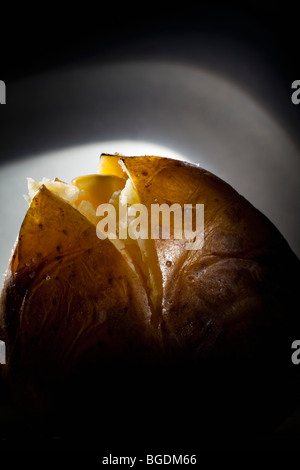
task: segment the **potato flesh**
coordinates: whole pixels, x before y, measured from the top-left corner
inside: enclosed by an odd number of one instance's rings
[[[155,277],[155,271],[157,268],[155,265],[155,258],[154,245],[151,239],[145,239],[139,238],[135,240],[128,238],[124,240],[125,246],[135,264],[139,267],[143,275],[148,288],[149,295],[153,306],[155,310],[159,309],[161,305],[161,296],[160,279]],[[128,204],[128,206],[141,203],[138,193],[131,179],[129,178],[119,196],[119,201],[120,205]],[[128,223],[130,223],[131,219],[129,215],[128,219]]]
[[[74,204],[78,198],[80,190],[76,186],[67,184],[61,181],[57,180],[52,181],[44,177],[40,182],[38,182],[31,178],[27,178],[28,188],[28,195],[23,196],[30,206],[30,204],[33,198],[43,184],[48,190],[49,190],[71,204]]]
[[[157,259],[155,247],[152,239],[142,239],[132,240],[128,237],[124,242],[126,249],[134,263],[140,269],[144,276],[149,292],[149,296],[155,311],[157,311],[161,308],[162,292],[162,287],[161,274]],[[134,183],[127,171],[125,166],[122,161],[122,157],[118,155],[107,155],[101,154],[98,170],[101,175],[108,174],[119,176],[127,174],[128,178],[124,188],[115,200],[116,210],[120,201],[121,205],[126,203],[126,196],[128,205],[137,204],[142,202],[138,192]]]
[[[99,175],[92,175],[76,178],[72,181],[79,189],[84,191],[83,198],[77,208],[84,215],[96,226],[99,220],[92,211],[91,204],[95,207],[103,202],[111,202],[115,207],[118,220],[119,208],[119,203],[121,206],[141,203],[139,195],[132,180],[128,177],[119,163],[121,157],[117,156],[101,155],[98,169]],[[133,240],[129,238],[123,239],[119,239],[119,225],[117,219],[117,239],[111,239],[111,241],[126,259],[133,269],[143,277],[143,283],[146,284],[151,302],[155,310],[159,309],[161,305],[161,298],[162,294],[160,273],[158,265],[155,262],[156,257],[155,248],[152,240],[147,240],[141,239]],[[130,223],[130,216],[127,221]]]

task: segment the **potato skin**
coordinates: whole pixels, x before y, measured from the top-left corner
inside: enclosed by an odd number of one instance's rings
[[[204,204],[205,218],[204,227],[205,231],[203,248],[195,252],[184,249],[184,240],[154,240],[163,280],[163,301],[160,324],[167,342],[185,354],[207,355],[209,351],[213,354],[220,348],[226,351],[246,342],[248,351],[258,349],[258,344],[254,342],[253,349],[250,339],[255,330],[269,329],[268,337],[277,329],[283,334],[282,328],[291,332],[299,326],[300,317],[293,306],[297,296],[297,285],[299,281],[299,261],[275,226],[262,214],[225,182],[207,171],[194,165],[165,158],[145,157],[125,158],[123,161],[136,186],[142,203],[149,207],[154,203]],[[249,339],[243,339],[242,330]]]
[[[93,226],[74,209],[43,187],[35,197],[22,225],[14,255],[11,260],[1,297],[0,326],[7,345],[8,359],[5,374],[19,400],[25,399],[43,409],[53,409],[49,403],[53,400],[64,408],[71,394],[86,397],[79,405],[72,403],[71,410],[84,414],[85,409],[103,419],[103,408],[96,405],[99,395],[110,404],[105,420],[107,436],[116,431],[108,425],[117,419],[120,426],[120,440],[126,433],[126,423],[131,419],[139,430],[146,422],[154,424],[157,434],[175,440],[181,435],[177,427],[187,430],[191,414],[200,423],[203,434],[209,434],[218,426],[224,431],[230,422],[234,431],[254,431],[258,421],[261,429],[273,428],[296,404],[299,387],[299,374],[290,359],[290,349],[296,331],[300,331],[300,319],[296,307],[299,278],[299,261],[282,236],[270,221],[226,183],[205,170],[190,164],[160,157],[122,157],[123,165],[136,187],[142,203],[149,207],[156,203],[205,204],[205,242],[201,251],[192,252],[185,249],[183,240],[154,240],[153,244],[162,281],[162,308],[154,312],[149,305],[146,288],[109,241],[98,241]],[[157,414],[165,416],[166,422],[157,429]],[[137,431],[136,438],[143,446],[143,437]],[[117,392],[120,386],[123,394],[121,399]],[[189,432],[191,441],[196,437]]]
[[[158,324],[167,356],[187,365],[187,372],[191,385],[197,391],[193,401],[190,394],[191,403],[203,400],[211,410],[207,415],[201,406],[201,417],[208,431],[214,418],[219,425],[226,405],[230,410],[224,419],[224,423],[235,422],[243,431],[257,420],[261,428],[274,426],[299,403],[300,389],[300,374],[291,362],[291,345],[296,332],[300,330],[300,317],[297,307],[300,263],[286,241],[272,223],[229,185],[211,173],[193,165],[164,158],[146,157],[124,158],[123,162],[137,189],[142,203],[149,206],[156,203],[204,204],[204,244],[201,251],[186,251],[182,240],[154,240],[162,276],[163,290],[162,307]],[[193,381],[195,377],[199,377],[198,384]]]
[[[114,246],[107,239],[99,243],[94,227],[75,209],[42,186],[34,199],[24,219],[16,247],[8,268],[1,296],[1,327],[7,350],[6,376],[12,387],[18,401],[28,401],[36,407],[43,407],[53,392],[52,386],[63,381],[88,365],[111,360],[115,357],[132,360],[136,357],[149,354],[153,345],[150,311],[146,293],[137,281],[137,277]]]

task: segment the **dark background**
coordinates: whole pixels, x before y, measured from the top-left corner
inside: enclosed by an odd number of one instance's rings
[[[91,5],[86,3],[80,7],[48,4],[30,9],[29,5],[5,7],[8,11],[2,19],[1,36],[1,72],[3,79],[7,82],[66,63],[70,63],[82,58],[95,56],[103,60],[120,58],[129,53],[133,56],[148,56],[152,54],[170,55],[171,42],[175,47],[172,54],[191,60],[201,54],[203,59],[203,42],[209,35],[213,40],[215,48],[224,54],[223,60],[224,64],[230,51],[234,55],[231,42],[238,41],[240,48],[251,46],[269,65],[273,65],[282,79],[293,80],[299,71],[298,47],[299,43],[299,17],[300,7],[279,5],[274,2],[272,6],[220,6],[215,1],[211,7],[208,2],[201,2],[196,5],[181,4],[176,7],[169,7],[137,4],[134,8],[122,3],[118,4],[107,4],[103,2]],[[194,46],[192,50],[185,49],[185,36],[194,34]]]
[[[212,7],[206,2],[195,5],[185,3],[156,6],[152,3],[138,3],[134,7],[114,2],[110,4],[97,3],[68,4],[40,3],[30,8],[27,3],[23,5],[1,6],[0,55],[0,79],[6,82],[8,107],[10,85],[27,77],[85,61],[103,63],[133,59],[169,60],[190,64],[198,64],[222,74],[239,83],[258,99],[266,109],[276,116],[276,120],[286,129],[294,140],[300,144],[299,129],[300,106],[291,104],[291,83],[300,77],[300,47],[299,43],[300,7],[288,5],[256,6],[219,6],[215,1]]]
[[[132,7],[127,3],[100,3],[71,5],[48,3],[38,4],[30,8],[27,2],[23,5],[2,6],[0,78],[8,84],[32,74],[44,72],[55,67],[71,65],[81,60],[93,60],[105,62],[118,60],[156,58],[202,64],[242,83],[272,112],[277,114],[279,119],[297,139],[297,129],[300,109],[291,105],[291,83],[300,77],[299,38],[300,7],[273,2],[272,6],[220,6],[215,1],[211,7],[207,1],[195,5],[184,3],[170,6],[139,3]]]

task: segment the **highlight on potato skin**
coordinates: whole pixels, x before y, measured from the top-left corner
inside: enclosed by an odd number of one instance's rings
[[[65,390],[70,390],[68,380],[75,395],[77,386],[94,403],[97,396],[114,397],[114,406],[122,415],[125,411],[118,403],[116,377],[122,376],[129,388],[121,387],[133,409],[147,397],[147,406],[163,406],[172,424],[172,409],[185,420],[180,403],[193,402],[193,413],[206,414],[197,404],[199,397],[214,401],[213,409],[226,412],[216,395],[219,388],[232,406],[232,417],[239,397],[224,390],[224,380],[231,392],[235,385],[242,390],[240,400],[248,402],[247,419],[251,419],[257,391],[255,384],[259,382],[262,408],[266,410],[272,405],[267,399],[269,390],[281,391],[284,380],[295,381],[295,368],[290,370],[290,343],[300,323],[294,304],[299,283],[299,261],[279,232],[269,220],[225,182],[203,169],[189,163],[156,156],[133,157],[101,155],[98,176],[73,180],[71,187],[62,182],[55,186],[46,181],[29,194],[29,207],[20,230],[2,289],[0,317],[1,338],[6,344],[7,363],[3,369],[3,375],[17,401],[41,409],[51,409],[52,400],[64,401]],[[172,237],[142,240],[100,239],[96,236],[97,204],[110,202],[119,210],[126,197],[128,205],[143,204],[150,212],[152,204],[205,205],[204,241],[201,251],[185,250],[185,240]],[[286,412],[287,403],[277,406],[275,421]],[[113,387],[99,378],[114,371]],[[159,398],[162,389],[168,391],[169,403]],[[53,187],[60,188],[61,195],[53,193]],[[270,427],[272,420],[266,419],[263,424]],[[101,193],[100,182],[106,187]],[[249,402],[250,389],[253,402]]]

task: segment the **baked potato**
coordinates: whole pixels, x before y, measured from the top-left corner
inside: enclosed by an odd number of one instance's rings
[[[193,439],[230,429],[236,432],[273,429],[296,405],[299,378],[290,360],[291,344],[300,328],[299,314],[295,306],[299,281],[299,260],[274,225],[228,184],[209,172],[193,164],[156,156],[130,157],[104,154],[100,156],[98,174],[75,178],[70,185],[59,180],[36,182],[29,180],[29,205],[9,263],[1,295],[0,327],[2,340],[6,343],[7,362],[2,371],[3,380],[10,388],[15,403],[41,423],[45,419],[48,433],[69,433],[75,420],[105,423],[105,436],[124,442],[128,423],[134,423],[136,441],[143,443],[152,425],[157,436],[173,441],[185,434]],[[176,239],[172,230],[169,238],[122,239],[119,235],[122,227],[117,225],[116,238],[100,239],[96,229],[101,218],[97,213],[98,205],[110,203],[120,212],[123,200],[129,205],[142,204],[150,211],[153,204],[204,205],[204,239],[196,250],[186,250],[186,238]],[[194,419],[199,433],[190,432]]]

